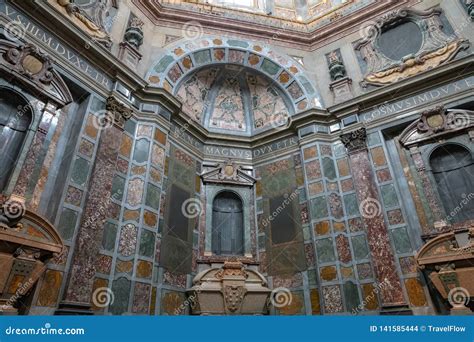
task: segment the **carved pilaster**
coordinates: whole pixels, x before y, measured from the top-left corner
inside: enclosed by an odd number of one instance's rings
[[[104,224],[109,215],[109,210],[111,202],[112,184],[123,133],[123,124],[132,114],[132,110],[120,102],[115,97],[111,96],[106,101],[107,120],[113,120],[114,125],[106,125],[100,136],[96,158],[89,186],[89,191],[84,212],[75,245],[75,249],[68,281],[64,295],[64,299],[56,313],[61,314],[91,314],[91,302],[96,263],[100,243],[97,242],[102,240]]]
[[[341,140],[348,150],[350,167],[352,174],[357,198],[360,205],[361,215],[367,229],[367,238],[372,259],[374,263],[374,268],[376,279],[379,284],[384,284],[381,288],[380,295],[384,311],[397,307],[397,310],[405,310],[406,303],[404,297],[401,281],[397,273],[393,271],[396,267],[394,254],[391,245],[388,230],[384,218],[381,201],[378,192],[374,172],[372,168],[367,147],[367,137],[365,128],[361,128],[354,131],[347,133],[341,135]],[[375,211],[369,215],[365,214],[365,210],[370,206],[375,206],[380,209]]]

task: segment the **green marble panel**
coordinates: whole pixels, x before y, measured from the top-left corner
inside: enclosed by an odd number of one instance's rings
[[[116,200],[121,201],[123,197],[125,183],[125,179],[122,177],[116,175],[113,180],[112,185],[112,190],[111,197]]]
[[[358,291],[357,285],[350,281],[348,282],[347,282],[343,285],[343,289],[346,306],[347,311],[351,312],[352,311],[357,309],[357,308],[360,304],[359,292]]]
[[[354,193],[350,194],[344,195],[344,202],[346,210],[346,215],[349,216],[358,215],[359,213],[359,209],[357,201],[356,195],[357,194]]]
[[[194,58],[197,64],[199,65],[208,63],[211,61],[210,50],[203,50],[194,53]]]
[[[373,146],[379,144],[380,144],[380,136],[378,132],[376,132],[368,134],[367,138],[368,146]]]
[[[155,210],[159,210],[160,197],[161,193],[160,188],[152,184],[148,184],[146,197],[145,204],[155,209]]]
[[[76,211],[67,208],[63,208],[58,226],[58,229],[60,234],[62,238],[66,240],[70,240],[73,236],[78,215]]]
[[[148,159],[150,143],[146,140],[144,139],[140,139],[136,142],[133,156],[133,160],[139,163],[146,162]]]
[[[328,212],[326,200],[326,197],[322,196],[318,197],[311,200],[311,214],[313,219],[319,219],[328,216]]]
[[[318,285],[317,274],[318,273],[314,270],[308,270],[308,281],[310,286],[314,286]]]
[[[109,222],[106,222],[104,226],[104,232],[102,240],[102,248],[109,251],[114,251],[116,241],[116,237],[118,229],[117,225],[113,224]]]
[[[271,75],[276,75],[280,68],[277,64],[265,58],[263,62],[262,61],[261,69]]]
[[[124,126],[124,130],[132,135],[135,135],[136,123],[135,121],[130,119],[126,121]]]
[[[324,238],[326,239],[322,239],[316,240],[316,248],[318,260],[318,263],[323,263],[335,261],[335,256],[333,243],[332,238]]]
[[[75,184],[83,186],[85,185],[88,176],[90,165],[90,164],[86,159],[79,157],[75,160],[73,167],[71,177],[71,179]]]
[[[143,229],[141,234],[140,241],[139,253],[143,256],[152,257],[154,252],[155,240],[155,235],[153,232]]]
[[[367,259],[369,255],[369,252],[366,240],[365,235],[356,235],[358,236],[354,236],[350,239],[352,240],[352,245],[354,253],[354,256],[356,260]]]
[[[322,164],[323,168],[324,176],[330,179],[335,179],[336,177],[336,172],[333,160],[332,159],[327,157],[323,157],[322,160]]]
[[[128,306],[129,298],[131,291],[131,281],[123,277],[122,277],[114,281],[113,280],[112,291],[114,295],[114,300],[109,307],[110,312],[115,315],[120,315],[128,311]]]
[[[238,40],[230,39],[232,40],[228,40],[227,42],[229,46],[232,46],[246,48],[250,45],[247,42]]]
[[[172,56],[167,55],[162,58],[155,67],[154,70],[155,72],[160,73],[164,72],[169,65],[169,64],[173,62],[174,60]]]
[[[409,235],[408,235],[406,227],[402,227],[400,228],[396,228],[391,230],[391,234],[395,247],[397,253],[405,253],[410,252],[412,251],[412,247],[410,241]]]
[[[397,195],[395,189],[394,184],[388,184],[380,187],[382,195],[383,204],[388,208],[398,206],[399,204]]]

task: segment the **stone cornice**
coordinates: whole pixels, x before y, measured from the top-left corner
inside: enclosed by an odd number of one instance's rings
[[[208,13],[201,13],[194,11],[164,6],[157,0],[132,0],[142,13],[156,25],[161,25],[165,24],[173,26],[180,27],[191,18],[201,24],[205,30],[212,34],[218,32],[236,35],[259,40],[270,40],[278,45],[284,45],[310,51],[325,45],[359,29],[362,21],[373,20],[383,13],[417,2],[413,0],[389,1],[377,1],[352,13],[334,20],[327,24],[310,31],[305,29],[299,30],[292,28],[281,28],[260,23],[228,18],[224,21],[220,18]]]

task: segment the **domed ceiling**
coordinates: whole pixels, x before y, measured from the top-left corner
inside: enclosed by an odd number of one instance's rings
[[[285,124],[294,112],[291,102],[279,87],[272,79],[249,68],[233,65],[222,65],[203,68],[193,73],[178,86],[176,94],[183,104],[182,110],[192,118],[210,131],[244,135],[251,135],[272,128],[278,127]]]

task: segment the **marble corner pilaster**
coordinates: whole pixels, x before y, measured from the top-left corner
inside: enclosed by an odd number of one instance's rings
[[[341,135],[341,139],[348,151],[350,167],[352,172],[356,194],[360,207],[361,215],[367,229],[367,237],[376,277],[379,286],[379,290],[383,308],[406,305],[401,281],[396,271],[395,257],[390,243],[389,234],[384,218],[381,199],[379,197],[375,180],[375,176],[371,166],[367,146],[367,137],[365,128],[361,128],[354,131]],[[374,213],[366,214],[363,209],[364,205],[374,205],[377,209]]]
[[[62,304],[74,311],[74,307],[80,308],[81,313],[90,310],[94,278],[96,271],[95,262],[100,249],[100,244],[103,234],[103,226],[109,215],[109,207],[111,203],[112,185],[122,139],[124,121],[131,116],[130,110],[114,98],[108,97],[106,107],[114,121],[111,126],[104,128],[99,138],[97,154],[92,174],[85,206],[78,234],[75,243],[75,248],[67,284],[63,296]]]

